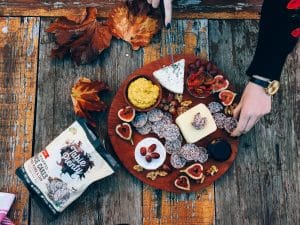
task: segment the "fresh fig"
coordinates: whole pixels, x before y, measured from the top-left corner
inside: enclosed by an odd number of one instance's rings
[[[128,122],[130,122],[134,119],[135,115],[135,109],[130,106],[127,106],[123,108],[118,111],[118,116],[122,121],[130,123]]]
[[[218,75],[214,77],[213,90],[213,92],[219,92],[228,88],[229,84],[229,81],[226,79],[221,75]]]
[[[189,191],[190,189],[190,182],[188,177],[186,176],[180,176],[174,181],[174,185],[178,188],[182,190]]]
[[[236,95],[237,94],[229,90],[224,90],[219,93],[219,98],[224,106],[228,106],[232,104]]]
[[[189,177],[195,180],[200,180],[203,176],[203,166],[199,163],[195,163],[191,165],[190,166],[183,170],[180,170],[180,172],[186,173]]]
[[[126,123],[121,123],[123,124],[118,124],[115,129],[116,132],[118,136],[125,140],[130,141],[133,146],[134,144],[132,138],[132,130],[130,124]]]

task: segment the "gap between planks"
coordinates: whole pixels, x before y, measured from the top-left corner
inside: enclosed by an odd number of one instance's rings
[[[179,194],[169,193],[165,191],[156,190],[144,184],[143,195],[143,225],[210,225],[214,224],[215,209],[214,198],[214,184],[205,189],[191,194]],[[204,55],[209,57],[208,38],[208,21],[204,19],[202,20],[188,20],[182,21],[178,20],[174,21],[171,32],[172,46],[174,54],[182,53]],[[144,65],[158,59],[168,54],[167,47],[165,30],[162,29],[161,36],[152,42],[152,44],[144,48]]]

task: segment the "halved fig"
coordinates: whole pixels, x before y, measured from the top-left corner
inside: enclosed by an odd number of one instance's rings
[[[118,124],[115,129],[116,132],[118,136],[122,138],[123,140],[130,141],[133,146],[134,144],[132,138],[132,130],[130,124],[126,123],[121,123],[123,124]]]
[[[183,170],[180,170],[180,172],[186,173],[189,177],[195,180],[200,180],[203,176],[203,166],[199,163],[195,163],[191,165],[190,166]]]
[[[134,119],[135,115],[135,109],[130,106],[127,106],[123,108],[118,111],[118,116],[122,121],[130,123],[128,122],[130,122]]]
[[[190,189],[190,182],[188,177],[186,176],[180,176],[174,181],[174,185],[178,188],[182,190],[184,190],[189,191]]]
[[[219,92],[228,88],[229,84],[229,81],[226,79],[221,75],[218,75],[214,77],[213,90],[213,92]]]
[[[219,98],[224,106],[228,106],[232,104],[234,100],[234,99],[237,94],[229,90],[224,90],[219,93]]]

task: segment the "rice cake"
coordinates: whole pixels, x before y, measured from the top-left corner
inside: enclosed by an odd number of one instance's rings
[[[187,143],[194,143],[202,139],[217,130],[217,127],[213,118],[212,115],[209,110],[204,104],[200,103],[177,117],[175,121],[179,128]],[[194,119],[194,116],[198,113],[200,113],[202,117],[206,117],[207,119],[206,126],[202,129],[198,130],[193,127],[192,123]]]

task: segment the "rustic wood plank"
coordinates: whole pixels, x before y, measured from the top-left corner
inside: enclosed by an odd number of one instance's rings
[[[15,174],[15,170],[25,162],[32,154],[32,145],[36,87],[36,77],[38,56],[39,18],[8,18],[1,17],[0,20],[0,159],[0,191],[15,193],[17,197],[12,209],[9,214],[10,218],[14,220],[15,224],[26,224],[28,221],[28,192],[21,182]]]
[[[299,58],[300,48],[299,44],[287,61],[282,78],[282,85],[279,93],[273,98],[273,111],[270,115],[266,116],[246,135],[241,138],[239,154],[231,170],[223,178],[216,182],[215,188],[216,210],[216,224],[243,224],[248,225],[256,224],[293,225],[299,224],[300,199],[299,152],[299,106],[299,88],[300,80],[299,73],[300,63]],[[255,49],[258,29],[258,21],[209,21],[209,34],[211,58],[223,69],[241,93],[247,79],[245,71],[251,60]]]
[[[173,2],[174,14],[174,18],[193,18],[222,19],[220,18],[229,19],[258,18],[262,0],[179,0]],[[72,14],[81,14],[81,9],[89,6],[98,7],[98,17],[106,17],[111,9],[116,5],[124,1],[125,0],[113,0],[107,1],[101,0],[96,2],[91,0],[75,1],[62,1],[50,0],[45,2],[43,1],[32,0],[20,1],[18,0],[10,1],[5,0],[0,3],[0,15],[5,16],[26,16],[30,15],[41,16],[62,16]]]
[[[191,194],[184,194],[178,195],[154,189],[148,186],[144,185],[143,196],[143,225],[168,225],[172,224],[181,225],[204,225],[213,224],[214,218],[214,192],[213,185],[199,192]],[[174,21],[171,34],[173,53],[190,53],[208,55],[208,31],[207,29],[208,21],[204,19],[205,20],[178,20]],[[151,45],[145,48],[144,49],[144,62],[145,64],[162,57],[168,54],[167,46],[166,31],[162,30],[161,36],[157,36]]]
[[[99,60],[90,65],[82,66],[77,66],[68,59],[60,61],[50,59],[50,50],[54,47],[53,36],[44,32],[45,28],[50,24],[51,19],[47,18],[43,18],[41,24],[38,84],[36,116],[35,141],[34,152],[38,152],[70,124],[74,119],[74,115],[70,95],[71,89],[76,80],[81,76],[85,76],[94,79],[100,79],[108,83],[113,90],[110,96],[106,98],[109,103],[113,95],[121,83],[127,75],[142,65],[142,51],[132,51],[127,43],[117,40],[113,40],[110,49],[106,50],[99,58]],[[56,220],[51,222],[46,218],[34,201],[32,201],[31,220],[31,225],[50,224],[103,224],[107,225],[126,224],[142,224],[142,190],[141,183],[127,173],[123,167],[116,174],[106,179],[102,182],[97,182],[90,187],[82,197]],[[107,132],[106,114],[102,114],[99,118],[100,136],[105,138],[107,148],[111,151],[111,147],[108,141]]]

